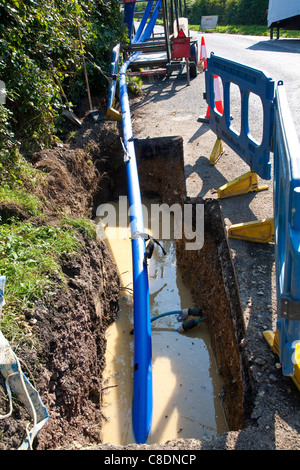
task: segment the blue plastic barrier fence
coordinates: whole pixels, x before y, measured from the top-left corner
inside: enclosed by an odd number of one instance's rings
[[[295,359],[294,355],[296,345],[300,340],[300,145],[291,116],[283,83],[279,82],[276,89],[275,110],[274,141],[274,215],[276,263],[277,298],[279,318],[277,324],[279,339],[279,353],[284,375],[293,376],[294,372]]]
[[[274,117],[274,81],[270,78],[266,76],[263,72],[235,62],[216,56],[212,53],[207,60],[207,69],[205,72],[206,94],[206,99],[210,109],[209,123],[211,128],[216,135],[229,146],[249,165],[250,169],[264,179],[271,179],[271,166],[270,157]],[[251,137],[249,129],[249,93],[257,94],[261,99],[263,110],[263,134],[261,143],[259,144]],[[233,128],[230,111],[230,86],[231,82],[235,84],[239,87],[241,95],[241,131],[239,135]],[[224,99],[224,111],[221,115],[217,110],[215,105],[214,88],[214,75],[219,76],[222,80]]]
[[[271,178],[271,168],[270,153],[274,151],[274,215],[276,282],[278,318],[277,324],[278,342],[278,352],[282,366],[283,375],[292,376],[300,390],[300,368],[298,354],[300,346],[300,145],[291,116],[283,84],[279,82],[275,92],[274,81],[261,71],[212,55],[207,61],[207,69],[205,73],[206,91],[206,97],[210,110],[210,116],[209,121],[211,129],[216,133],[217,137],[225,142],[249,165],[251,170],[266,180]],[[251,137],[249,131],[249,98],[250,92],[260,96],[263,109],[263,136],[260,146]],[[241,131],[239,135],[231,126],[230,103],[230,86],[231,82],[239,86],[241,97]],[[223,113],[218,112],[215,105],[214,76],[218,76],[222,79],[224,100]]]

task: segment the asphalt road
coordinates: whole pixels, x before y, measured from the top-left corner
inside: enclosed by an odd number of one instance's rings
[[[288,101],[298,137],[300,138],[300,39],[287,39],[271,40],[267,37],[255,36],[234,35],[213,33],[199,33],[192,31],[191,35],[198,38],[200,47],[201,37],[205,38],[206,51],[209,58],[212,51],[216,55],[263,71],[266,75],[274,80],[276,85],[280,79],[283,81]]]
[[[246,427],[232,439],[233,448],[279,448],[286,447],[299,448],[299,430],[296,423],[299,413],[299,407],[291,401],[292,394],[282,382],[277,368],[271,362],[272,354],[261,333],[267,329],[275,330],[277,317],[277,301],[274,246],[270,243],[252,243],[228,238],[228,240],[237,277],[246,331],[244,346],[255,382],[255,402],[252,416],[254,424],[253,428]],[[186,194],[192,198],[196,197],[208,199],[218,198],[218,188],[249,171],[249,167],[228,145],[224,145],[224,153],[214,166],[210,164],[210,157],[216,138],[209,125],[198,122],[197,117],[208,109],[201,95],[205,89],[204,73],[200,73],[187,87],[186,73],[173,73],[170,78],[145,79],[143,87],[144,94],[131,102],[134,138],[141,139],[170,136],[182,136],[183,146]],[[217,55],[262,70],[276,81],[284,80],[296,126],[298,115],[298,103],[300,99],[299,76],[299,52],[300,41],[275,41],[271,43],[269,39],[221,34],[204,34],[208,53],[212,51]],[[226,230],[233,225],[273,217],[273,185],[271,181],[258,181],[269,186],[268,190],[218,200]],[[235,114],[233,122],[234,128],[239,121]],[[229,448],[230,437],[223,448]],[[298,52],[290,52],[295,47]],[[200,43],[201,34],[197,34]],[[213,444],[211,448],[219,448]],[[265,364],[260,368],[259,363]]]

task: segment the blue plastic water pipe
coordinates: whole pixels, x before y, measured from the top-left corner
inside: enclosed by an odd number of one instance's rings
[[[152,33],[157,20],[158,15],[161,7],[161,0],[157,0],[156,3],[154,10],[143,32],[140,36],[140,37],[137,41],[137,43],[141,43],[143,42],[150,37]],[[146,9],[143,18],[147,13]]]
[[[146,247],[144,239],[140,237],[132,238],[133,286],[134,339],[134,366],[133,389],[132,420],[134,436],[137,443],[146,443],[151,428],[153,402],[152,389],[152,351],[151,332],[149,287],[147,266],[144,262],[144,255]],[[144,233],[144,224],[140,188],[133,137],[130,109],[126,80],[127,67],[139,56],[140,50],[131,55],[127,61],[121,66],[119,84],[121,105],[124,146],[126,150],[126,168],[131,229],[132,234],[136,232]],[[145,41],[152,33],[159,11],[161,0],[159,0],[144,31],[139,33],[138,43]],[[132,17],[126,18],[130,26],[132,23]],[[149,12],[145,11],[144,16],[148,16]]]
[[[134,377],[132,418],[134,435],[137,443],[142,443],[146,442],[151,427],[152,415],[152,353],[151,336],[149,291],[147,267],[144,263],[145,240],[139,237],[132,240],[133,288],[134,332]],[[127,151],[128,159],[126,166],[128,193],[130,212],[131,232],[144,232],[144,225],[138,173],[132,131],[130,112],[126,82],[126,69],[131,61],[129,61],[121,68],[119,81],[121,103],[124,145]]]

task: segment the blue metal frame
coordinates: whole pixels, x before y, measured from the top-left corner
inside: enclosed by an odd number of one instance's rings
[[[124,22],[127,26],[128,30],[128,37],[131,42],[132,37],[134,21],[135,2],[129,2],[124,5]]]
[[[256,173],[264,179],[271,179],[271,164],[270,160],[271,144],[274,116],[274,81],[268,77],[261,71],[216,56],[212,53],[207,60],[207,70],[205,71],[206,93],[206,99],[210,109],[210,126],[217,136],[234,150],[249,166],[252,171]],[[251,92],[259,96],[262,102],[264,116],[262,141],[259,145],[250,137],[248,116],[249,110],[249,95]],[[230,83],[238,84],[241,94],[241,132],[239,136],[232,127],[232,123],[230,113]],[[221,78],[224,92],[224,111],[223,115],[217,112],[215,107],[214,88],[214,78],[215,74]]]
[[[132,43],[137,43],[139,40],[143,31],[150,14],[153,4],[153,0],[149,1],[148,1],[141,21],[138,28],[137,32],[132,41]]]
[[[294,355],[296,342],[300,342],[300,147],[288,104],[283,83],[279,82],[276,91],[274,137],[274,218],[276,261],[277,300],[279,318],[277,324],[279,339],[279,353],[283,371],[283,375],[294,376]]]

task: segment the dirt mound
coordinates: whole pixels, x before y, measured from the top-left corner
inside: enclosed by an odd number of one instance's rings
[[[19,204],[8,202],[0,202],[0,222],[3,223],[9,223],[10,220],[14,218],[21,220],[25,220],[30,217],[26,210]]]
[[[90,216],[93,199],[98,188],[100,176],[91,160],[89,164],[88,153],[81,149],[73,149],[63,146],[43,151],[37,156],[36,168],[47,174],[47,184],[43,191],[45,206],[49,211],[54,211],[59,208],[68,215],[75,214],[78,216]]]
[[[119,279],[115,265],[105,243],[88,237],[83,231],[79,235],[82,248],[79,254],[60,261],[65,278],[63,282],[59,277],[51,279],[54,283],[51,291],[46,292],[44,298],[37,301],[34,308],[21,313],[27,328],[37,342],[32,347],[11,343],[12,348],[22,362],[23,371],[38,391],[49,413],[49,419],[38,435],[33,446],[38,450],[53,449],[76,440],[82,443],[101,442],[101,402],[102,374],[105,364],[104,354],[106,348],[105,329],[115,319],[118,309]],[[35,223],[55,225],[63,213],[76,217],[92,217],[96,199],[104,199],[109,192],[106,170],[107,164],[106,138],[110,138],[109,145],[114,152],[113,142],[120,143],[116,126],[104,121],[95,123],[89,118],[85,118],[82,127],[71,130],[72,137],[50,149],[41,151],[34,156],[34,166],[45,173],[45,181],[35,189],[35,193],[43,202],[43,216],[34,218]],[[26,424],[31,420],[23,404],[14,399],[12,417],[0,421],[1,438],[0,450],[17,449],[25,437]],[[17,217],[21,219],[29,217],[22,207],[4,205],[1,212],[6,218]],[[0,407],[2,415],[7,408],[5,385],[2,379],[3,392],[0,397]]]
[[[43,302],[38,302],[32,316],[37,320],[36,333],[43,350],[41,354],[45,363],[39,386],[45,404],[50,414],[49,422],[38,435],[38,449],[52,448],[75,439],[80,442],[91,441],[100,442],[102,417],[100,408],[101,397],[102,372],[105,365],[104,356],[106,347],[105,332],[107,327],[115,318],[118,306],[119,283],[115,268],[105,244],[95,241],[84,240],[84,250],[77,256],[63,264],[63,269],[68,281],[67,286],[61,285],[54,294],[50,305]]]

